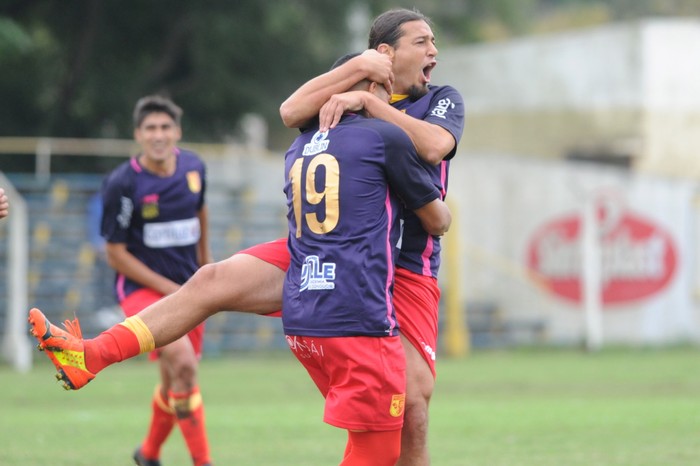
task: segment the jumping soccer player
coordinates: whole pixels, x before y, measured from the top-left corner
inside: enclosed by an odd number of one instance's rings
[[[394,262],[400,237],[401,200],[430,226],[439,218],[442,232],[449,226],[449,212],[419,159],[408,136],[396,126],[383,121],[352,114],[345,116],[332,130],[323,132],[312,126],[298,137],[285,156],[285,166],[291,263],[286,275],[283,297],[283,323],[290,349],[305,368],[326,400],[324,421],[349,432],[342,466],[366,465],[393,466],[399,458],[405,398],[405,359],[392,303]],[[373,84],[375,92],[388,98],[385,89]]]
[[[396,124],[406,131],[416,147],[419,157],[427,163],[434,183],[444,196],[447,188],[448,161],[455,153],[464,125],[464,105],[458,92],[450,86],[429,86],[431,71],[436,64],[437,51],[428,19],[416,11],[397,9],[381,14],[373,23],[370,34],[370,50],[302,86],[279,108],[283,119],[290,128],[303,126],[320,112],[321,129],[326,129],[347,109],[364,108],[373,116]],[[131,335],[116,331],[121,323],[94,339],[85,340],[50,324],[39,310],[30,310],[30,320],[41,347],[57,349],[51,353],[61,377],[74,389],[82,387],[105,367],[174,341],[217,312],[229,310],[261,314],[268,314],[281,308],[284,274],[290,263],[285,238],[244,250],[220,262],[202,267],[176,292],[151,305],[132,318],[139,324],[130,326]],[[428,405],[434,385],[439,290],[437,284],[440,244],[436,233],[419,227],[416,220],[407,218],[406,249],[401,251],[394,290],[395,308],[407,358],[407,398],[399,465],[429,465],[427,443]],[[396,108],[364,91],[341,94],[363,79],[383,83],[392,80]],[[59,334],[68,341],[54,337]]]

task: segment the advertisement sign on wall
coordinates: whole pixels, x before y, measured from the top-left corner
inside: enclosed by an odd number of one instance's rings
[[[602,302],[606,309],[614,309],[614,304],[626,304],[653,296],[666,288],[676,272],[678,264],[678,249],[672,237],[663,226],[644,216],[608,203],[600,202],[597,209],[601,255],[601,274]],[[577,303],[582,302],[581,275],[581,240],[582,226],[580,212],[574,212],[546,221],[532,236],[527,247],[527,266],[541,278],[552,293],[564,299]]]

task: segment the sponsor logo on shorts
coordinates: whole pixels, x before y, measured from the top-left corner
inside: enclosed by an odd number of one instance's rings
[[[392,417],[398,417],[402,416],[404,412],[405,402],[405,393],[403,394],[396,394],[392,396],[391,404],[389,412]]]
[[[432,361],[436,361],[436,351],[429,345],[424,342],[420,342],[423,349],[428,355]]]
[[[321,263],[318,256],[313,255],[306,257],[301,270],[301,278],[300,291],[311,290],[331,290],[335,288],[334,281],[336,277],[335,273],[336,263]]]
[[[287,335],[286,338],[288,344],[291,350],[296,353],[300,357],[306,359],[310,358],[314,356],[321,357],[325,356],[324,349],[322,344],[316,345],[313,339],[308,342],[300,340],[298,336],[291,336]]]

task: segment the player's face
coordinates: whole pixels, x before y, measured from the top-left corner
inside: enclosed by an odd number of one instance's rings
[[[427,85],[430,81],[431,70],[436,66],[436,56],[438,51],[435,45],[435,38],[430,27],[426,22],[419,20],[404,23],[401,27],[403,34],[393,49],[394,92],[398,94],[406,94],[415,98],[425,95],[428,91]]]
[[[167,113],[155,112],[146,116],[139,127],[135,129],[134,136],[141,147],[142,155],[149,161],[155,163],[162,163],[174,157],[176,146],[181,137],[181,129],[176,123]]]

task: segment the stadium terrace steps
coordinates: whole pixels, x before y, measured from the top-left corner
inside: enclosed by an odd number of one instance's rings
[[[467,326],[469,331],[472,346],[476,348],[500,348],[517,346],[542,344],[546,341],[547,325],[543,319],[506,319],[502,316],[497,303],[492,301],[473,301],[466,304]]]
[[[94,336],[112,324],[121,311],[115,311],[115,300],[112,288],[114,273],[100,256],[101,243],[94,205],[103,180],[103,174],[56,173],[47,181],[38,180],[32,173],[5,173],[26,200],[29,211],[29,263],[28,278],[30,307],[39,307],[51,321],[59,322],[76,315],[80,318],[85,336]],[[241,249],[265,241],[275,239],[286,234],[285,209],[281,194],[279,205],[260,204],[239,192],[228,190],[221,184],[211,183],[208,196],[210,240],[214,259],[221,260]],[[218,325],[208,325],[207,349],[211,352],[219,353],[233,350],[260,349],[284,345],[279,319],[266,319],[234,313],[222,313],[223,329],[217,329]],[[4,265],[0,269],[0,303],[7,300],[7,278]],[[0,261],[4,264],[7,256],[6,229],[0,229]],[[5,313],[0,311],[0,333],[4,327]]]

